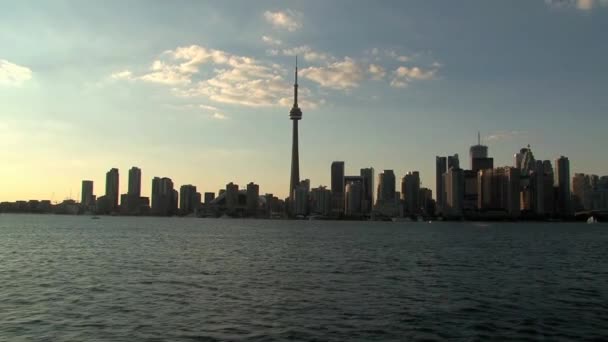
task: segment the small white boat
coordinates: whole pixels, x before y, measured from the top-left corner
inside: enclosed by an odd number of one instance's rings
[[[587,223],[588,224],[594,224],[598,222],[595,218],[596,217],[592,216],[588,218]]]

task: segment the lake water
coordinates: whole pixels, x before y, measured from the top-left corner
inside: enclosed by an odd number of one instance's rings
[[[608,225],[521,223],[396,223],[103,217],[97,221],[86,217],[16,215],[1,214],[0,219],[0,341],[199,341],[240,340],[263,341],[285,340],[350,341],[438,339],[473,340],[586,340],[608,338]]]

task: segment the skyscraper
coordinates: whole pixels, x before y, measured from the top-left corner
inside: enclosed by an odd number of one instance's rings
[[[200,198],[199,200],[200,193],[197,197],[197,190],[196,186],[192,185],[182,185],[180,188],[180,201],[179,206],[181,214],[186,215],[192,214],[199,208],[200,204]]]
[[[445,192],[443,185],[443,175],[447,169],[447,158],[438,156],[436,158],[436,190],[435,188],[436,196],[435,194],[437,209],[440,211],[444,204]]]
[[[259,185],[251,182],[247,184],[246,193],[246,200],[247,214],[250,216],[256,216],[257,214],[259,203]]]
[[[83,180],[82,182],[81,199],[81,205],[85,207],[88,207],[94,204],[93,185],[93,181],[89,180]]]
[[[129,170],[128,189],[128,195],[139,198],[141,195],[141,171],[142,170],[137,167],[133,167]]]
[[[478,131],[478,140],[477,145],[474,145],[470,147],[470,152],[469,150],[470,158],[470,164],[471,170],[475,170],[477,165],[477,160],[482,159],[487,159],[488,157],[488,147],[484,145],[481,145],[480,133]]]
[[[106,173],[106,188],[105,195],[108,202],[108,207],[111,212],[115,212],[118,210],[119,192],[119,169],[113,168]]]
[[[345,212],[346,216],[356,216],[360,215],[362,211],[363,191],[363,186],[362,181],[350,181],[345,188]]]
[[[176,213],[177,203],[177,191],[174,190],[174,185],[171,179],[166,177],[160,178],[155,176],[152,181],[152,193],[151,204],[152,214],[162,216],[169,216]]]
[[[370,167],[371,168],[364,168],[360,170],[360,175],[363,179],[363,207],[362,209],[364,213],[370,213],[374,202],[374,169]]]
[[[419,213],[420,205],[419,195],[420,189],[420,176],[418,170],[413,172],[409,172],[403,177],[402,182],[402,187],[401,191],[404,201],[404,208],[406,213],[411,215]]]
[[[393,170],[384,170],[384,172],[379,174],[378,191],[377,199],[377,203],[386,204],[395,204],[395,199],[396,183],[395,176]]]
[[[291,171],[289,195],[290,201],[293,205],[294,195],[294,191],[300,181],[299,168],[299,154],[298,127],[298,121],[302,119],[302,112],[298,105],[298,79],[297,56],[296,58],[295,74],[294,93],[294,102],[289,116],[293,123],[292,144],[292,150]]]
[[[343,161],[334,161],[331,165],[331,181],[332,203],[332,210],[335,215],[341,215],[344,211],[344,205],[345,195],[344,197],[345,181],[345,166]]]
[[[239,187],[238,185],[233,183],[234,182],[230,182],[230,183],[226,185],[225,193],[226,207],[228,213],[230,214],[234,214],[236,213],[236,209],[239,203]]]
[[[555,160],[555,169],[554,178],[555,176],[554,184],[557,189],[557,214],[563,217],[569,217],[572,213],[571,201],[570,178],[570,170],[569,159],[566,157],[562,156]]]

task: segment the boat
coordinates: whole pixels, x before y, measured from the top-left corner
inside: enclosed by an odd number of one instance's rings
[[[595,218],[594,216],[590,216],[587,221],[587,224],[594,224],[598,222]]]

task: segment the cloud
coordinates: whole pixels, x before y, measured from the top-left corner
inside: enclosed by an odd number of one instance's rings
[[[495,132],[485,136],[483,140],[487,141],[488,142],[492,142],[508,140],[521,137],[526,135],[528,133],[525,131],[521,131],[514,130],[510,131],[501,131]]]
[[[208,105],[202,105],[202,104],[198,106],[202,109],[203,109],[211,111],[217,111],[218,109],[216,107]]]
[[[385,50],[384,52],[386,56],[390,57],[400,62],[406,63],[404,62],[408,62],[412,59],[408,56],[403,55],[399,55],[396,51],[392,50]]]
[[[270,45],[282,45],[282,41],[281,40],[275,39],[269,36],[264,35],[263,37],[262,35],[262,41],[267,44]]]
[[[123,71],[116,72],[111,74],[110,77],[111,79],[118,80],[134,80],[133,76],[131,71],[127,70],[123,70]]]
[[[373,80],[380,80],[384,78],[386,74],[386,73],[385,69],[381,66],[374,64],[370,64],[368,68],[368,72],[370,73]]]
[[[307,45],[302,45],[302,46],[284,49],[282,51],[283,55],[288,56],[297,56],[295,55],[303,56],[305,60],[311,62],[317,61],[336,60],[333,56],[321,52],[315,51]]]
[[[417,67],[408,68],[410,67],[399,66],[393,73],[393,78],[390,85],[394,87],[401,88],[405,87],[413,81],[420,80],[430,80],[434,78],[436,73],[438,69],[434,69],[424,70]]]
[[[32,72],[29,68],[15,64],[3,59],[0,59],[0,85],[14,86],[18,86],[32,78]]]
[[[608,6],[608,0],[545,0],[545,3],[550,6],[556,8],[575,8],[579,10],[585,11],[589,11],[597,7],[604,6]]]
[[[220,120],[226,120],[227,118],[224,114],[217,112],[215,112],[212,116],[213,119]]]
[[[301,19],[302,15],[301,13],[294,11],[288,9],[284,11],[275,11],[277,12],[268,11],[264,12],[264,19],[278,29],[285,29],[288,31],[293,32],[302,27]]]
[[[323,67],[311,67],[301,70],[300,73],[303,77],[307,78],[317,83],[323,87],[342,90],[358,87],[359,84],[363,77],[364,73],[360,65],[354,60],[346,56],[343,61],[335,62]]]

